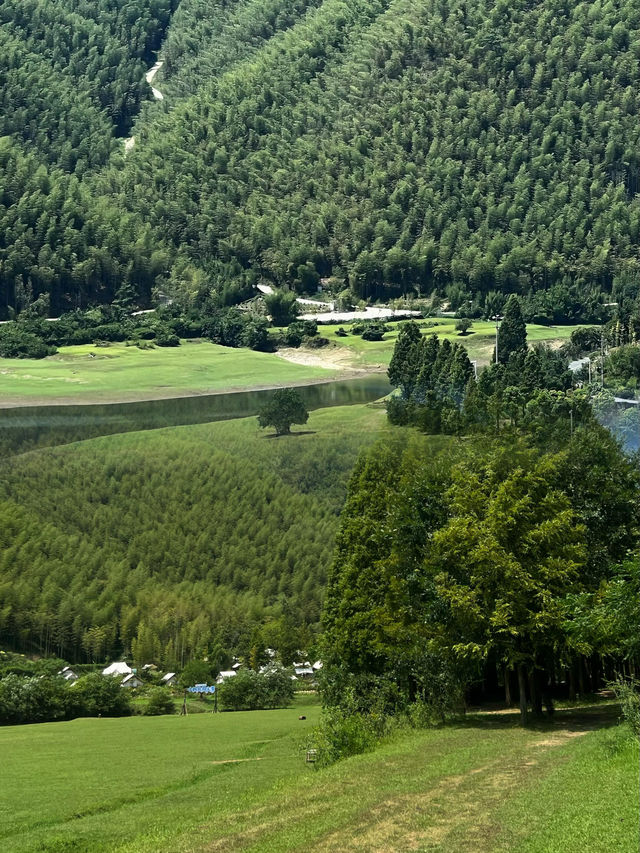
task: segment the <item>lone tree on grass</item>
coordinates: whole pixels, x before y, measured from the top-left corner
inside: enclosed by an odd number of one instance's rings
[[[309,414],[299,393],[293,389],[277,389],[273,395],[260,410],[258,416],[258,423],[261,428],[273,426],[278,436],[290,434],[291,424],[306,424]]]
[[[461,336],[466,336],[468,332],[471,328],[473,323],[471,319],[467,318],[461,318],[456,321],[455,328]]]

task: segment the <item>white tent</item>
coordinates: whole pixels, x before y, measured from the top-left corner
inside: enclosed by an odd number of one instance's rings
[[[124,662],[115,662],[102,670],[102,674],[108,676],[124,676],[132,674],[132,669]]]

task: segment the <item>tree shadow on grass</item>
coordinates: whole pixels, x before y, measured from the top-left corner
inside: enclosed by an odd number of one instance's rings
[[[314,430],[306,430],[304,431],[298,431],[284,434],[280,435],[274,434],[270,434],[262,436],[263,439],[270,439],[291,438],[299,436],[310,435],[316,434],[318,432]]]
[[[552,717],[545,714],[543,718],[536,718],[530,713],[526,729],[531,731],[550,732],[586,732],[616,726],[620,721],[620,707],[617,702],[598,704],[556,709]],[[516,708],[489,712],[476,711],[457,718],[454,724],[464,728],[484,729],[489,730],[520,728],[520,713]]]

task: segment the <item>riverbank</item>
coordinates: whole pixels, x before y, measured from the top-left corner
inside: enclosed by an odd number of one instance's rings
[[[189,341],[176,348],[141,349],[123,344],[112,344],[108,346],[83,345],[63,348],[54,356],[42,360],[22,359],[0,359],[0,409],[26,406],[79,405],[137,402],[306,385],[349,377],[349,372],[335,368],[293,363],[273,353],[258,352],[247,349],[233,349],[202,341]]]
[[[42,360],[0,359],[0,409],[27,406],[73,405],[138,402],[309,385],[317,383],[354,379],[386,372],[401,323],[394,323],[381,341],[367,341],[345,326],[346,336],[336,334],[342,327],[336,324],[319,326],[319,333],[330,341],[324,348],[287,348],[268,353],[224,347],[201,340],[184,341],[180,347],[142,349],[116,342],[107,346],[87,345],[61,348],[58,354]],[[436,334],[439,338],[462,343],[467,349],[470,357],[480,367],[492,360],[496,326],[485,321],[475,321],[469,333],[463,337],[455,329],[455,319],[441,318],[425,322],[421,329],[424,335]],[[568,339],[576,326],[548,326],[527,325],[529,343],[542,342],[556,348]]]

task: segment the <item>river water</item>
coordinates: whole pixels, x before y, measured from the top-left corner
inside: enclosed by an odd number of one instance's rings
[[[195,396],[130,403],[24,407],[0,409],[0,456],[11,455],[39,447],[52,446],[104,435],[172,426],[194,424],[256,415],[260,407],[275,392],[271,389]],[[370,402],[388,394],[391,389],[386,376],[379,374],[356,379],[320,383],[297,387],[309,411],[320,408]]]

